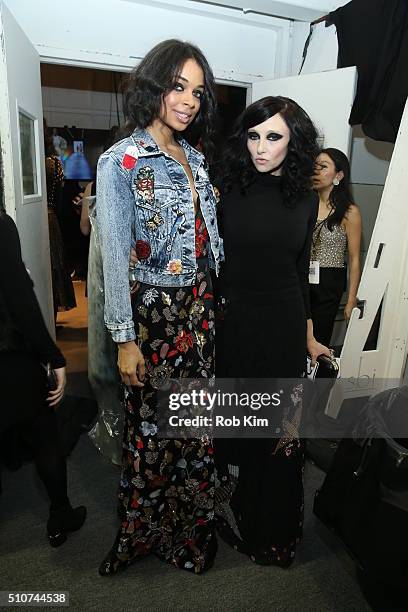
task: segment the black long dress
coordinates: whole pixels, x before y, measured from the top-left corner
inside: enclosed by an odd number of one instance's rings
[[[260,173],[245,195],[235,188],[220,200],[225,256],[225,261],[218,288],[218,299],[223,305],[216,332],[216,377],[279,378],[300,378],[305,371],[307,319],[310,315],[308,276],[312,233],[317,218],[318,198],[312,191],[291,207],[283,202],[280,177]],[[303,490],[302,480],[304,459],[302,442],[296,437],[285,436],[280,439],[217,440],[215,444],[217,469],[222,482],[227,485],[227,464],[239,465],[238,484],[231,498],[227,514],[220,512],[218,526],[221,536],[236,548],[258,563],[288,565],[294,557],[296,545],[302,534]]]

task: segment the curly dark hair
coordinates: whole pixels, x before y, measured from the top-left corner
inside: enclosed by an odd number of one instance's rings
[[[125,86],[123,95],[124,113],[128,127],[146,128],[158,117],[160,113],[163,96],[171,90],[180,73],[185,62],[189,59],[194,59],[203,71],[205,87],[199,111],[194,121],[182,135],[189,141],[200,142],[203,151],[208,161],[212,160],[214,147],[214,128],[216,121],[216,104],[214,75],[202,51],[192,44],[175,39],[170,39],[160,43],[150,50],[141,62],[132,72]]]
[[[221,178],[220,184],[223,191],[230,191],[235,184],[239,185],[241,191],[245,193],[248,188],[255,180],[258,173],[252,161],[247,148],[247,138],[248,130],[262,123],[276,114],[279,113],[286,123],[290,132],[290,138],[287,155],[282,165],[282,191],[285,203],[292,207],[300,197],[310,191],[312,187],[311,178],[313,174],[315,159],[319,152],[317,141],[317,130],[307,113],[295,102],[288,98],[280,96],[267,96],[255,102],[245,109],[235,122],[232,135],[227,142],[220,166],[221,170],[215,173]]]
[[[327,220],[327,226],[332,232],[334,225],[340,225],[351,204],[353,204],[353,198],[350,189],[350,166],[348,158],[341,150],[333,148],[325,148],[320,151],[328,156],[334,164],[337,172],[343,171],[344,176],[338,186],[334,185],[329,197],[329,202],[332,207],[332,211]]]

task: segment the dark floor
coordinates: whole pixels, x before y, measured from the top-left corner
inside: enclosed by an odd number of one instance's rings
[[[69,395],[75,395],[85,397],[92,397],[92,392],[89,385],[87,375],[87,361],[88,357],[87,348],[87,299],[85,296],[85,281],[74,281],[74,285],[77,304],[76,308],[66,312],[59,312],[57,318],[57,342],[67,361],[67,367],[68,381],[66,392]]]
[[[306,502],[305,535],[295,565],[288,570],[255,565],[242,555],[221,543],[214,568],[203,576],[195,576],[167,565],[154,558],[136,564],[115,577],[101,578],[97,572],[98,565],[112,543],[116,531],[115,494],[120,471],[103,459],[87,437],[83,436],[69,459],[69,479],[71,500],[75,503],[84,503],[88,508],[88,519],[81,531],[70,536],[68,541],[60,548],[52,550],[45,537],[45,523],[47,516],[47,500],[35,476],[31,465],[25,466],[16,473],[5,473],[3,479],[3,492],[0,513],[0,590],[25,590],[70,591],[71,609],[83,611],[90,610],[116,611],[141,609],[150,610],[198,610],[243,611],[249,608],[257,610],[340,612],[369,610],[354,579],[353,568],[347,559],[334,553],[322,538],[311,510],[313,495],[322,478],[322,473],[311,465],[307,465],[305,483]]]
[[[223,611],[271,610],[290,612],[337,612],[370,611],[355,580],[354,567],[347,556],[318,523],[311,511],[314,493],[325,475],[308,462],[305,475],[305,534],[295,563],[289,570],[255,565],[242,555],[221,543],[214,568],[203,576],[195,576],[166,565],[153,557],[134,565],[115,577],[101,578],[97,572],[98,565],[111,545],[117,528],[115,495],[120,471],[101,456],[87,436],[83,435],[69,458],[69,486],[72,503],[85,504],[88,509],[88,519],[80,532],[72,534],[62,548],[52,549],[45,538],[45,523],[47,516],[47,500],[30,464],[17,471],[3,473],[3,492],[0,505],[0,590],[20,590],[68,591],[70,595],[70,608],[77,611],[97,610],[113,612],[141,610],[156,611],[210,610]],[[75,283],[80,308],[58,316],[62,326],[58,333],[58,340],[69,362],[69,392],[84,395],[89,393],[86,377],[86,302],[83,297],[84,283]]]

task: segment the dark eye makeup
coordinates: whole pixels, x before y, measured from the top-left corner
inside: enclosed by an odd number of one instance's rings
[[[174,87],[173,85],[174,90],[181,92],[184,91],[185,87],[184,86],[181,82],[175,82]],[[202,100],[204,93],[202,90],[198,89],[197,89],[193,91],[193,94],[197,99]]]
[[[267,139],[271,141],[277,141],[283,138],[284,137],[280,134],[275,132],[271,132],[267,135]],[[248,131],[248,139],[251,140],[255,140],[259,139],[259,135],[257,132],[253,131]]]

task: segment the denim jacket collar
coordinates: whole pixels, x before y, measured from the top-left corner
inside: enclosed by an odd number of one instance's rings
[[[167,153],[161,150],[151,135],[146,129],[136,128],[132,133],[131,137],[138,149],[141,157],[162,154],[169,157]],[[204,156],[190,145],[182,136],[177,136],[176,139],[185,151],[188,160],[191,165],[197,166],[204,165]]]

